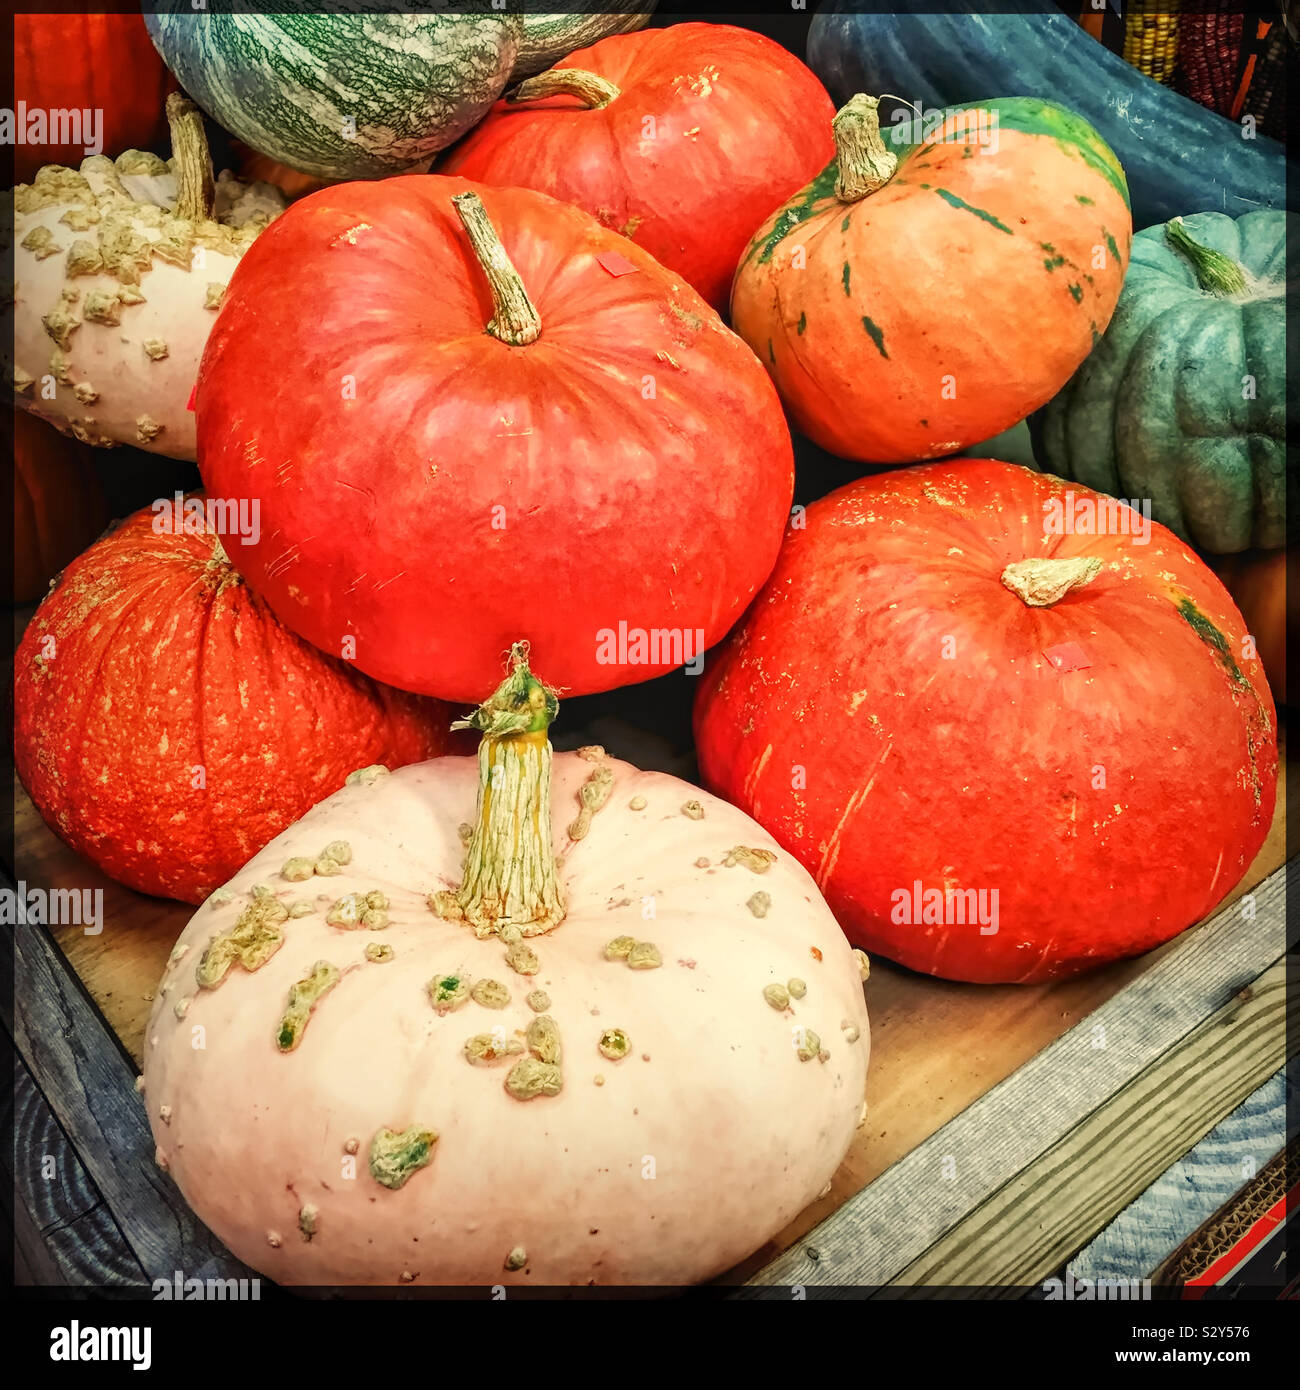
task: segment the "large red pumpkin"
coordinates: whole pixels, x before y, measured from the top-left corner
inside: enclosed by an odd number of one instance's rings
[[[719,311],[725,310],[736,264],[755,229],[772,210],[820,171],[834,152],[829,126],[835,110],[818,78],[786,49],[757,33],[722,24],[683,23],[612,37],[569,55],[553,68],[524,82],[449,154],[441,169],[490,184],[533,188],[582,207],[677,271]]]
[[[24,411],[10,411],[5,430],[13,463],[14,500],[13,565],[5,577],[5,600],[26,604],[42,596],[56,573],[101,534],[110,518],[94,466],[92,449]]]
[[[530,190],[479,188],[457,179],[423,175],[337,186],[305,197],[272,224],[242,258],[203,357],[196,394],[200,470],[212,495],[259,502],[263,536],[241,555],[240,570],[291,628],[332,655],[348,652],[367,673],[401,687],[465,702],[494,687],[513,640],[529,638],[538,668],[574,695],[648,679],[700,654],[733,624],[774,563],[793,488],[792,450],[779,402],[759,363],[700,297],[642,250],[577,209]]]
[[[1060,390],[1103,332],[1115,310],[1129,255],[1131,220],[1124,174],[1109,147],[1086,121],[1050,102],[1008,97],[959,109],[941,122],[917,121],[926,137],[914,145],[897,141],[907,126],[880,132],[876,98],[859,94],[834,119],[837,159],[758,229],[737,271],[731,303],[733,324],[768,367],[798,428],[824,448],[845,458],[883,463],[909,462],[949,454],[991,437],[1027,416]]]
[[[40,112],[48,125],[40,144],[15,143],[15,180],[29,183],[42,165],[57,164],[77,168],[88,153],[105,153],[111,158],[129,148],[149,149],[166,138],[165,97],[176,85],[152,44],[139,11],[116,14],[14,14],[14,97],[29,113]],[[74,131],[48,129],[51,112],[88,112],[97,113],[100,150],[93,150],[84,138],[75,143],[50,137]]]
[[[770,581],[706,675],[695,711],[700,763],[707,785],[751,814],[811,870],[851,940],[921,972],[976,982],[1040,981],[1152,948],[1206,915],[1238,882],[1266,837],[1274,806],[1277,764],[1275,712],[1263,672],[1228,593],[1191,550],[1162,526],[1152,525],[1146,542],[1117,530],[1134,516],[1086,489],[1003,462],[965,460],[883,473],[841,489],[807,509],[804,529],[792,528]]]
[[[110,876],[140,891],[198,903],[274,837],[361,767],[381,763],[396,767],[459,747],[447,731],[454,712],[440,704],[384,688],[292,636],[239,578],[218,535],[198,521],[193,531],[154,531],[163,514],[146,508],[100,541],[68,567],[28,625],[15,659],[15,757],[21,779],[51,829]]]

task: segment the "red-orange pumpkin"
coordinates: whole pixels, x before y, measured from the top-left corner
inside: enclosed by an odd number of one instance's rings
[[[641,249],[578,209],[531,190],[489,188],[434,174],[335,185],[292,204],[243,255],[205,350],[196,391],[199,468],[212,495],[259,502],[263,535],[241,555],[240,569],[288,626],[332,655],[352,646],[358,668],[394,685],[451,700],[475,700],[494,684],[514,640],[528,639],[538,668],[569,694],[590,694],[663,674],[718,641],[742,612],[774,563],[793,490],[792,444],[776,394],[755,357],[693,290]]]
[[[1286,656],[1288,644],[1300,647],[1300,616],[1287,605],[1287,570],[1290,551],[1285,548],[1267,551],[1252,551],[1210,558],[1211,565],[1232,596],[1256,645],[1275,699],[1280,704],[1287,703]]]
[[[455,713],[440,703],[388,690],[291,635],[239,578],[217,534],[199,523],[192,532],[155,532],[161,514],[146,508],[70,564],[32,619],[15,658],[15,757],[22,781],[51,829],[110,876],[140,891],[198,903],[268,842],[361,767],[381,763],[395,768],[457,747],[447,729]]]
[[[1124,175],[1112,152],[1089,124],[1060,106],[1026,98],[1004,98],[957,110],[913,145],[897,140],[909,127],[880,131],[875,97],[859,95],[835,117],[836,161],[759,228],[738,269],[732,295],[732,323],[764,362],[797,426],[819,445],[845,458],[883,463],[909,462],[949,454],[997,434],[1045,403],[1065,383],[1105,329],[1115,309],[1129,256],[1131,225]]]
[[[177,86],[151,42],[140,11],[114,14],[15,14],[14,19],[14,99],[24,104],[27,112],[42,112],[47,122],[51,111],[101,111],[100,150],[88,149],[88,141],[51,143],[47,136],[39,144],[15,143],[15,181],[28,183],[42,165],[57,164],[77,168],[86,154],[101,153],[114,157],[129,148],[149,149],[165,139],[167,128],[164,116],[166,94]]]
[[[773,575],[705,676],[695,712],[699,762],[708,786],[752,815],[810,869],[852,941],[921,972],[976,982],[1042,981],[1155,947],[1210,912],[1247,870],[1271,825],[1278,755],[1273,701],[1239,615],[1222,585],[1186,545],[1157,523],[1144,544],[1131,534],[1059,533],[1053,519],[1117,505],[1084,488],[1010,464],[965,460],[876,474],[811,505],[804,529],[791,529]]]
[[[110,518],[94,466],[92,449],[23,411],[10,411],[5,431],[13,463],[14,491],[13,568],[4,575],[6,601],[29,604],[43,595],[55,574],[102,533]]]
[[[818,78],[790,52],[758,33],[721,24],[683,23],[603,39],[523,83],[451,152],[440,168],[487,184],[532,188],[580,206],[678,272],[719,311],[725,311],[734,270],[748,240],[764,217],[823,168],[834,151],[829,128],[834,106]]]

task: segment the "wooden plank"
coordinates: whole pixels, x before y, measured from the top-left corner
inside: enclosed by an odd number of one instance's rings
[[[147,1279],[172,1278],[177,1270],[187,1277],[249,1277],[250,1272],[237,1262],[195,1218],[177,1189],[153,1162],[154,1145],[141,1099],[134,1090],[135,1073],[109,1029],[43,929],[29,925],[15,927],[16,988],[12,1006],[7,998],[0,1004],[18,1048],[58,1122],[84,1164],[90,1180],[104,1197],[131,1253]]]
[[[9,1100],[13,1147],[6,1152],[5,1166],[14,1196],[16,1257],[15,1283],[50,1286],[138,1287],[145,1282],[142,1268],[132,1256],[112,1214],[57,1121],[21,1057],[15,1056],[13,1092]]]
[[[1121,990],[841,1206],[804,1240],[755,1272],[749,1282],[754,1297],[761,1286],[816,1285],[843,1289],[887,1284],[978,1207],[1278,959],[1286,951],[1285,870],[1277,870],[1253,893],[1254,918],[1245,918],[1240,907],[1231,905],[1150,957],[1145,968]]]
[[[64,1273],[55,1261],[53,1254],[38,1228],[32,1213],[15,1193],[15,1201],[6,1204],[4,1215],[0,1217],[0,1228],[9,1238],[13,1253],[13,1281],[15,1286],[58,1286],[64,1282]]]
[[[1285,961],[1279,961],[1243,989],[966,1218],[891,1281],[893,1286],[995,1286],[1021,1288],[1040,1283],[1084,1244],[1092,1232],[1145,1190],[1167,1167],[1235,1108],[1241,1098],[1278,1070],[1288,1053],[1288,1027],[1300,1022],[1300,999],[1288,1008]]]
[[[24,1199],[16,1180],[17,1155],[25,1150],[15,1119],[16,1112],[21,1109],[19,1091],[22,1075],[30,1076],[16,1057],[14,1090],[3,1098],[0,1121],[6,1133],[14,1135],[13,1143],[4,1145],[3,1170],[8,1189],[14,1193],[14,1200],[0,1205],[0,1228],[10,1241],[14,1259],[14,1284],[19,1285],[53,1285],[62,1282],[63,1275],[28,1203]]]

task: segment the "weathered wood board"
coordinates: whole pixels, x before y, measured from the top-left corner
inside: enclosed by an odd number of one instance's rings
[[[923,977],[875,959],[867,989],[872,1022],[872,1064],[868,1092],[869,1115],[825,1197],[810,1207],[730,1277],[743,1280],[794,1243],[839,1206],[1167,954],[1178,949],[1177,940],[1146,957],[1120,963],[1076,979],[1042,986],[980,986],[956,984]],[[15,784],[15,876],[32,886],[104,889],[103,931],[89,936],[76,926],[55,926],[51,934],[130,1056],[139,1063],[153,991],[174,940],[192,912],[187,906],[138,895],[108,880],[74,854],[47,829],[19,784]],[[1231,902],[1253,888],[1285,861],[1285,756],[1273,827],[1252,868],[1225,902]]]

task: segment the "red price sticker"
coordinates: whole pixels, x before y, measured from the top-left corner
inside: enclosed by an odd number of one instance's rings
[[[606,252],[598,254],[596,258],[601,266],[610,274],[617,277],[638,271],[638,267],[617,252]]]

